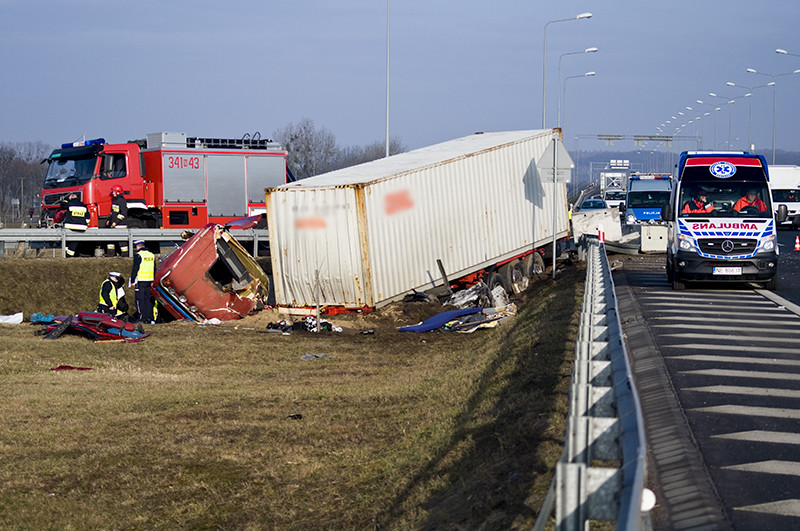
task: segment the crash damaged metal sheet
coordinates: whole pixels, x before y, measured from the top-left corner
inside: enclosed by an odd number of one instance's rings
[[[262,307],[267,298],[269,287],[269,278],[252,256],[238,243],[225,226],[212,223],[202,228],[184,243],[162,258],[156,268],[153,286],[153,293],[161,305],[175,318],[199,321],[216,318],[223,321],[239,319]]]

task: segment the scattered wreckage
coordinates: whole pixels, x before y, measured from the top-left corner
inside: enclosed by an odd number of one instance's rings
[[[162,257],[155,270],[152,293],[161,305],[176,319],[186,319],[199,322],[214,319],[225,321],[243,318],[252,312],[264,307],[269,289],[269,278],[256,261],[232,235],[230,229],[234,227],[246,229],[254,227],[263,217],[254,216],[222,225],[210,223],[189,237],[185,242]]]
[[[68,332],[79,334],[97,342],[104,341],[138,342],[149,336],[150,332],[145,332],[141,324],[135,324],[114,318],[107,314],[92,312],[79,312],[79,314],[54,317],[43,322],[44,327],[35,334],[43,336],[43,339],[53,340]]]

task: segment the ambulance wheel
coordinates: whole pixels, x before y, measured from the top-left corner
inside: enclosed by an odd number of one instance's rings
[[[777,290],[778,286],[778,279],[776,274],[774,277],[773,277],[768,281],[764,283],[764,289],[767,290],[772,291]]]
[[[668,282],[672,283],[673,282],[673,278],[674,276],[672,268],[671,261],[668,256],[666,263],[666,270],[667,278]]]
[[[684,281],[683,281],[674,273],[673,272],[673,277],[672,284],[673,290],[678,291],[684,290],[686,286]]]

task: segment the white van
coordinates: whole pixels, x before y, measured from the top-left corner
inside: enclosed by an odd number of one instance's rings
[[[788,217],[780,226],[796,228],[800,225],[800,166],[796,165],[769,165],[768,172],[773,202],[773,207],[777,210],[779,204],[786,204],[788,211]]]
[[[620,188],[609,188],[604,191],[603,198],[606,203],[608,208],[612,208],[619,207],[625,204],[626,200],[626,191]]]

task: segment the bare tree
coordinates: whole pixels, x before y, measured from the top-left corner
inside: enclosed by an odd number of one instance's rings
[[[40,142],[19,142],[15,143],[0,143],[0,218],[7,222],[29,216],[31,209],[35,208],[37,195],[40,193],[47,167],[41,163],[50,153],[52,148]]]
[[[288,150],[288,165],[296,179],[300,179],[333,170],[332,169],[338,153],[335,137],[328,129],[324,127],[317,129],[313,121],[308,118],[303,118],[297,124],[291,123],[276,132],[274,138]]]

